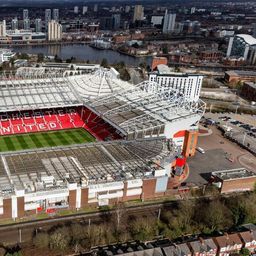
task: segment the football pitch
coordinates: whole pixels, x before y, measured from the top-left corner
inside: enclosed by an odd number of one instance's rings
[[[83,129],[73,129],[69,130],[64,130],[44,132],[31,133],[25,134],[5,136],[0,136],[0,152],[11,151],[15,151],[19,150],[30,149],[48,147],[53,147],[67,145],[78,144],[95,141],[95,139],[90,133]]]

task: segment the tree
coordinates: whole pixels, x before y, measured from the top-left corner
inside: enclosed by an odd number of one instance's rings
[[[148,217],[146,218],[138,218],[131,222],[130,227],[130,231],[133,239],[141,241],[151,240],[157,235],[158,235],[157,229],[156,220]]]
[[[202,223],[203,224],[204,224],[203,228],[203,232],[208,233],[212,233],[212,232],[221,230],[232,227],[233,222],[232,224],[232,219],[230,211],[226,206],[226,205],[218,200],[214,200],[216,201],[210,201],[209,203],[205,202],[201,205],[201,208],[199,204],[199,209],[204,209],[204,211],[200,211],[198,218],[198,224]]]
[[[49,240],[50,248],[52,249],[56,249],[63,250],[67,249],[70,242],[69,229],[65,227],[60,227],[62,228],[57,228],[50,236]]]
[[[239,254],[243,256],[247,256],[251,255],[250,250],[246,248],[243,248],[241,249]]]
[[[37,58],[37,62],[43,62],[44,60],[44,54],[42,53],[38,53]]]
[[[33,238],[33,244],[38,248],[47,248],[49,245],[49,235],[47,233],[41,232],[40,233],[36,233],[38,234]]]
[[[108,66],[108,62],[106,58],[103,58],[101,64],[102,67],[107,68],[108,68],[109,64]]]
[[[62,59],[56,54],[54,58],[54,61],[57,63],[62,63]]]

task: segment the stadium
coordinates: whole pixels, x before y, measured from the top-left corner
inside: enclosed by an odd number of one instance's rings
[[[0,218],[18,218],[42,212],[52,213],[64,209],[76,209],[85,208],[91,205],[100,206],[132,200],[143,200],[163,196],[171,192],[185,176],[185,166],[186,158],[194,155],[197,141],[198,123],[205,110],[205,103],[200,100],[196,102],[191,102],[179,92],[164,85],[160,85],[152,81],[144,81],[136,86],[118,79],[116,70],[99,68],[92,73],[74,76],[58,77],[16,79],[0,80],[0,149],[1,153],[0,170]]]

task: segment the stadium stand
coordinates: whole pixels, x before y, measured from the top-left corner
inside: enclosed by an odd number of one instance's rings
[[[117,139],[121,139],[120,135],[116,133],[116,129],[85,107],[75,107],[73,108],[64,108],[52,109],[23,111],[17,112],[4,113],[0,114],[0,134],[3,135],[38,132],[64,129],[83,128],[90,132],[96,139],[100,140]]]

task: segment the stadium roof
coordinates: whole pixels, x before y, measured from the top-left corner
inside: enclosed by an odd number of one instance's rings
[[[104,96],[90,101],[86,106],[103,118],[108,120],[111,124],[126,134],[154,129],[159,128],[157,132],[159,134],[163,133],[162,129],[166,123],[173,122],[174,120],[183,119],[192,115],[197,115],[201,117],[203,115],[205,107],[205,103],[200,100],[196,103],[189,101],[178,91],[150,81],[145,81],[137,86],[127,90],[123,90],[104,97]]]
[[[33,109],[37,109],[53,107],[59,107],[72,106],[81,104],[81,100],[68,84],[66,81],[61,78],[46,78],[48,79],[20,80],[4,80],[0,81],[0,112],[13,111]]]
[[[92,99],[101,96],[103,96],[111,94],[116,91],[123,89],[127,89],[133,87],[133,85],[129,84],[129,83],[117,78],[117,75],[114,69],[107,70],[101,68],[91,74],[78,76],[71,76],[67,78],[74,88],[83,99]]]
[[[246,34],[238,34],[235,36],[242,38],[245,42],[251,46],[252,46],[256,45],[256,38],[253,37],[253,36]]]
[[[171,151],[167,147],[166,139],[161,138],[149,139],[131,141],[117,141],[90,143],[79,145],[46,149],[23,151],[1,154],[0,169],[0,193],[7,195],[15,190],[24,189],[28,192],[46,189],[39,183],[46,177],[53,177],[55,181],[56,187],[66,187],[67,183],[80,182],[84,180],[88,184],[94,184],[105,183],[109,181],[119,181],[140,178],[147,176],[152,176],[152,172],[160,167],[152,163],[152,160],[156,160],[169,155]]]
[[[29,79],[4,80],[0,81],[0,112],[15,111],[46,108],[67,107],[79,105],[82,105],[84,100],[93,99],[100,96],[105,96],[125,88],[132,88],[132,85],[117,78],[116,73],[112,70],[99,69],[92,74],[89,74],[65,77],[54,78],[54,77],[45,78]]]

